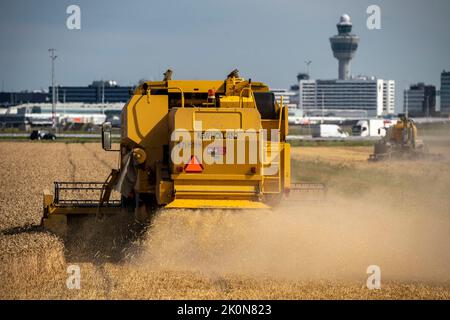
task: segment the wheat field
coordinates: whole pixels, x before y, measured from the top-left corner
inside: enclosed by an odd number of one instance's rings
[[[304,204],[295,199],[276,210],[259,212],[197,211],[178,210],[157,212],[150,229],[123,249],[123,259],[112,261],[98,255],[88,258],[68,254],[67,243],[39,227],[42,210],[42,189],[53,189],[53,181],[102,181],[117,164],[117,153],[103,152],[97,143],[67,143],[0,142],[0,299],[450,299],[450,233],[449,200],[445,196],[450,185],[449,161],[436,164],[418,163],[411,165],[401,163],[369,165],[365,160],[371,150],[365,147],[293,148],[293,174],[301,178],[315,175],[320,172],[330,187],[330,201],[318,204]],[[382,272],[381,290],[369,290],[366,286],[366,268],[372,264],[380,265]],[[71,265],[79,265],[81,274],[81,289],[67,289],[67,267]],[[363,192],[367,186],[354,176],[367,177],[373,187]],[[383,181],[387,177],[392,177],[387,184]],[[305,174],[302,168],[309,168]]]

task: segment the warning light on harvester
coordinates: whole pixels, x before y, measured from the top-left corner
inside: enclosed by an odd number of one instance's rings
[[[199,163],[199,162],[196,156],[192,156],[190,160],[186,165],[184,169],[185,169],[185,172],[190,173],[195,173],[202,172],[203,170],[203,165]]]
[[[208,92],[208,103],[214,103],[215,101],[215,89],[209,89]]]

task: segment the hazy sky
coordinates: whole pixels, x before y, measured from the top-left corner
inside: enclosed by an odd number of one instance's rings
[[[296,74],[306,69],[304,60],[312,60],[311,73],[314,78],[337,78],[337,63],[330,49],[329,37],[336,34],[336,23],[342,13],[347,13],[352,17],[354,33],[360,36],[360,46],[351,65],[352,75],[363,74],[397,80],[397,89],[403,89],[410,82],[424,81],[438,86],[440,82],[440,71],[450,68],[450,0],[392,0],[388,1],[342,0],[244,0],[137,1],[46,1],[0,0],[0,78],[4,90],[15,90],[47,88],[50,83],[50,61],[48,47],[57,48],[56,77],[60,85],[86,85],[95,79],[115,79],[122,85],[134,84],[140,79],[160,79],[168,66],[174,70],[174,78],[202,79],[207,78],[223,79],[233,68],[239,68],[242,76],[266,82],[273,88],[287,87],[296,82]],[[81,7],[81,30],[68,30],[66,26],[66,7],[75,3]],[[381,6],[381,30],[368,30],[366,9],[371,3]]]

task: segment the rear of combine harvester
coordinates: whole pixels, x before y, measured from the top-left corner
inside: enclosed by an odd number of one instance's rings
[[[385,136],[374,144],[374,153],[370,155],[368,161],[380,161],[392,159],[406,159],[410,160],[423,158],[426,157],[432,157],[432,155],[428,154],[422,140],[418,138],[418,132],[417,127],[413,120],[407,117],[403,114],[399,114],[399,119],[396,124],[388,128]]]
[[[164,81],[143,83],[139,86],[123,109],[121,117],[121,137],[119,151],[121,162],[119,170],[114,170],[105,183],[55,183],[55,195],[44,193],[44,216],[42,220],[44,227],[60,234],[66,234],[68,219],[83,215],[95,215],[99,217],[110,214],[134,215],[136,219],[145,221],[156,207],[197,209],[210,208],[233,209],[256,209],[269,208],[280,201],[284,195],[291,191],[290,166],[290,146],[286,141],[288,130],[288,110],[282,103],[278,104],[266,84],[240,78],[236,69],[224,80],[171,80],[171,72],[166,74]],[[111,151],[111,141],[110,126],[106,123],[103,127],[102,139],[104,150]],[[95,197],[65,198],[61,195],[68,192],[97,193]],[[113,188],[121,193],[120,200],[112,200]],[[294,185],[293,189],[309,189]],[[322,185],[314,185],[314,191]]]

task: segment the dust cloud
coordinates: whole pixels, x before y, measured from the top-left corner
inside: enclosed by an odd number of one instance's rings
[[[302,280],[326,279],[331,280],[356,280],[365,282],[367,266],[377,265],[381,268],[382,280],[401,281],[418,281],[432,283],[450,283],[450,220],[447,203],[436,201],[436,192],[433,197],[408,202],[408,198],[414,198],[414,192],[401,191],[402,200],[389,198],[389,190],[382,188],[372,188],[369,192],[359,193],[352,197],[331,194],[326,202],[309,204],[299,201],[290,201],[280,208],[263,212],[247,210],[242,211],[220,210],[203,211],[197,210],[163,210],[157,214],[143,244],[142,253],[136,262],[145,267],[154,270],[167,270],[197,272],[213,277],[231,274]]]

